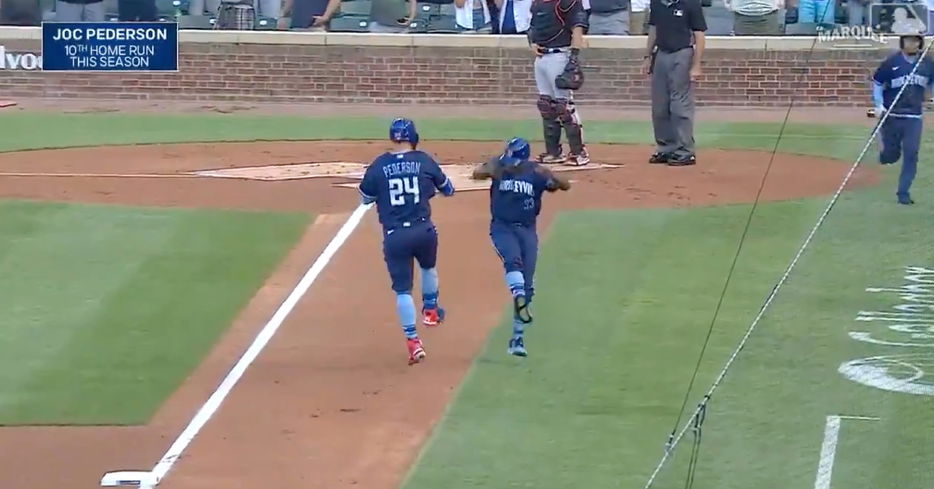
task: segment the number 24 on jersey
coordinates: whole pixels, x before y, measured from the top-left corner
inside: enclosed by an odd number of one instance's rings
[[[420,193],[417,176],[410,176],[412,177],[394,178],[388,180],[389,188],[390,202],[392,206],[400,206],[405,205],[405,195],[409,194],[413,196],[413,203],[416,204],[420,202]]]

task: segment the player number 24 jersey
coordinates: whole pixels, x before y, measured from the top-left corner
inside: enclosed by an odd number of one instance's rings
[[[366,170],[359,189],[364,201],[376,203],[379,220],[386,230],[410,226],[416,223],[430,220],[431,214],[430,199],[439,191],[446,195],[453,194],[454,188],[452,183],[432,157],[422,151],[414,150],[401,153],[385,153],[376,158]]]

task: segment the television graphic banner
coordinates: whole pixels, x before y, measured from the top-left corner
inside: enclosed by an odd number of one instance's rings
[[[43,22],[42,27],[42,67],[43,71],[128,72],[178,72],[178,28],[176,23],[155,22],[151,23],[130,22],[124,23],[71,23]]]

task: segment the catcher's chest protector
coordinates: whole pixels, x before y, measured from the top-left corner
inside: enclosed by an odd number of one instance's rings
[[[569,46],[571,39],[570,32],[565,29],[566,19],[560,8],[561,0],[535,0],[531,7],[531,27],[532,31],[531,38],[532,42],[547,47],[556,47]]]

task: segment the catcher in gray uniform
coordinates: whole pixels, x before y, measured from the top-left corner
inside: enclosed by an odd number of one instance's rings
[[[534,0],[531,9],[532,16],[528,36],[531,47],[536,56],[534,71],[539,97],[537,105],[542,117],[546,152],[538,157],[541,163],[552,164],[567,162],[572,165],[586,165],[590,160],[584,143],[581,120],[574,104],[572,92],[582,86],[584,78],[580,68],[579,53],[584,44],[584,34],[588,26],[587,15],[580,0]],[[564,157],[561,144],[562,126],[567,137],[570,153]]]

